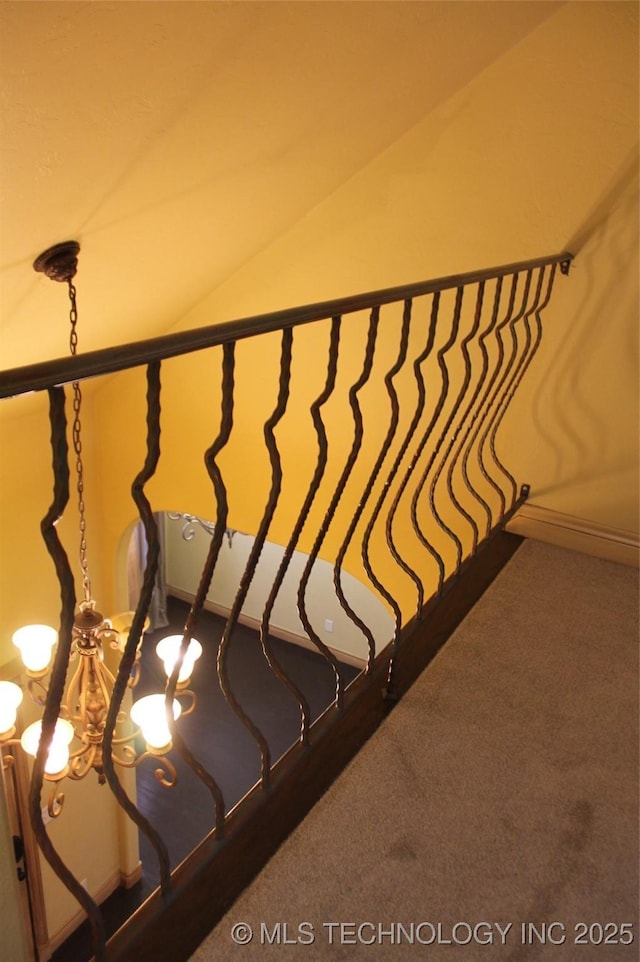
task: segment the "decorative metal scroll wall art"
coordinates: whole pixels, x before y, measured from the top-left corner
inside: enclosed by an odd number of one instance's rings
[[[43,779],[53,784],[47,807],[51,817],[58,816],[65,796],[56,789],[62,778],[82,779],[93,769],[102,785],[106,780],[104,768],[104,738],[116,679],[104,662],[105,645],[123,654],[131,634],[136,631],[135,656],[126,684],[133,689],[138,682],[142,637],[150,622],[137,623],[134,611],[105,618],[96,608],[88,572],[81,415],[82,394],[78,381],[73,382],[73,434],[80,533],[79,555],[84,597],[76,609],[66,645],[54,628],[36,623],[16,630],[12,640],[21,653],[30,697],[47,712],[47,694],[54,688],[52,703],[59,705],[56,715],[30,725],[16,737],[16,714],[23,697],[21,687],[11,682],[0,682],[0,743],[4,768],[14,763],[9,749],[17,745],[36,758],[41,750],[44,757]],[[121,710],[114,717],[120,733],[111,735],[110,759],[121,767],[134,767],[150,756],[157,761],[156,775],[161,784],[170,788],[177,781],[176,769],[166,756],[173,746],[165,694],[150,694],[133,703],[129,717]],[[196,706],[196,696],[188,687],[193,667],[203,648],[196,639],[177,635],[164,638],[156,648],[169,678],[177,666],[178,674],[176,687],[181,699],[172,699],[173,719],[190,713]],[[68,283],[70,303],[70,351],[75,356],[77,348],[77,318],[76,291],[72,280],[76,273],[79,244],[67,241],[44,252],[34,263],[34,268],[54,280]],[[67,658],[76,661],[75,670],[63,693]],[[138,753],[134,743],[141,733],[147,748]],[[58,643],[58,654],[50,672],[53,647]]]
[[[182,539],[188,542],[194,539],[196,532],[196,525],[204,530],[208,535],[213,536],[215,532],[215,524],[212,522],[195,515],[187,513],[169,512],[166,514],[171,521],[183,521],[183,526],[181,530],[181,535]],[[232,547],[234,535],[238,533],[235,529],[229,528],[225,528],[225,535],[227,539],[228,546]]]

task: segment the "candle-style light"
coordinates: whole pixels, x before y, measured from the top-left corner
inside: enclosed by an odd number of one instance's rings
[[[57,641],[57,630],[47,625],[41,624],[25,625],[17,630],[12,635],[13,644],[19,649],[22,661],[27,672],[32,677],[40,677],[46,674],[51,660],[52,650]]]

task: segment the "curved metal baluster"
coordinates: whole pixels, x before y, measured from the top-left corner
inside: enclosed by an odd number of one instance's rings
[[[144,493],[144,484],[154,475],[160,455],[160,362],[151,362],[147,368],[147,451],[144,465],[132,483],[132,496],[137,508],[143,525],[148,546],[147,559],[140,596],[116,676],[105,724],[103,744],[103,762],[104,772],[110,787],[119,804],[150,841],[158,859],[160,874],[160,886],[163,896],[170,893],[170,865],[168,851],[162,837],[132,801],[122,786],[115,772],[112,755],[113,736],[117,720],[135,661],[136,651],[144,626],[156,578],[160,551],[157,527],[150,504]]]
[[[328,371],[324,389],[311,406],[310,410],[318,442],[318,460],[310,486],[300,511],[267,600],[261,623],[260,632],[261,641],[267,638],[271,612],[320,484],[326,467],[328,447],[326,433],[320,411],[333,392],[336,378],[341,318],[333,317],[331,324]],[[307,745],[310,720],[310,709],[307,699],[284,671],[270,648],[265,653],[270,665],[276,674],[287,686],[297,700],[301,711],[301,720],[300,741]]]
[[[488,404],[483,421],[487,418],[487,423],[478,443],[478,460],[481,471],[486,480],[498,496],[500,504],[499,519],[503,517],[506,509],[506,499],[502,489],[491,475],[485,460],[484,450],[495,418],[499,410],[506,384],[509,380],[513,366],[516,361],[518,353],[518,340],[516,332],[516,325],[524,316],[529,299],[529,294],[533,277],[533,269],[527,272],[521,307],[516,316],[510,319],[508,324],[512,345],[511,353],[499,382]],[[498,334],[500,348],[504,349],[500,330]],[[500,359],[500,366],[504,355],[503,349]]]
[[[487,524],[485,536],[489,535],[493,522],[492,511],[490,505],[470,483],[468,472],[468,461],[480,430],[491,408],[491,391],[500,373],[504,357],[504,349],[501,337],[501,332],[512,319],[519,274],[513,274],[507,310],[504,318],[495,328],[495,332],[498,355],[494,368],[489,378],[483,395],[472,418],[470,428],[470,435],[464,452],[462,466],[462,473],[468,488],[487,513]],[[478,458],[481,473],[491,485],[491,480],[488,476],[479,456]]]
[[[185,623],[179,657],[167,682],[165,690],[165,706],[173,743],[186,762],[209,790],[214,800],[215,810],[215,831],[218,839],[224,838],[225,804],[223,793],[219,785],[188,748],[177,726],[172,709],[182,660],[204,608],[224,537],[228,510],[225,487],[215,459],[229,439],[233,423],[233,401],[235,344],[223,346],[221,424],[218,436],[205,454],[205,464],[213,483],[217,502],[217,521],[209,530],[212,536],[196,594]]]
[[[511,488],[511,501],[515,500],[517,493],[517,485],[514,477],[499,459],[495,450],[495,440],[496,424],[498,420],[500,411],[511,391],[512,386],[516,383],[519,371],[530,349],[532,337],[529,319],[539,299],[541,291],[542,271],[539,275],[533,303],[527,309],[524,314],[525,346],[513,369],[510,382],[498,404],[493,416],[490,429],[488,433],[489,449],[494,462]],[[516,329],[512,326],[512,334],[516,340],[515,358],[518,352],[517,334]],[[506,510],[506,496],[501,502],[501,518]]]
[[[359,378],[349,391],[349,400],[354,420],[354,438],[350,452],[338,482],[325,517],[321,525],[298,586],[298,607],[300,618],[310,638],[332,664],[336,680],[336,706],[342,709],[344,688],[337,660],[331,651],[320,639],[310,623],[305,606],[305,594],[311,571],[333,518],[341,497],[358,455],[362,442],[363,433],[362,418],[357,396],[359,392],[369,379],[372,367],[379,319],[379,305],[371,310],[363,369]]]
[[[342,608],[367,638],[369,650],[367,662],[367,672],[372,671],[375,655],[375,639],[369,627],[353,610],[345,598],[341,583],[341,567],[351,540],[387,454],[387,449],[395,435],[399,419],[399,402],[393,383],[393,379],[403,366],[406,359],[411,318],[412,300],[406,300],[404,304],[403,318],[398,356],[395,363],[385,376],[384,381],[391,404],[391,416],[389,426],[371,474],[338,553],[334,567],[334,586]],[[422,584],[417,574],[398,556],[396,560],[412,579],[420,592]]]
[[[549,302],[556,270],[556,264],[551,265],[547,292],[542,303],[540,303],[540,296],[546,267],[540,268],[540,275],[533,307],[524,315],[528,333],[527,347],[516,370],[513,381],[504,399],[502,407],[495,418],[490,437],[490,448],[495,461],[509,479],[512,489],[511,507],[515,504],[518,494],[518,490],[516,480],[499,459],[495,450],[495,442],[497,431],[518,387],[537,352],[542,336],[542,329],[540,314]],[[531,330],[529,326],[529,320],[532,315],[536,318],[536,334],[531,347]]]
[[[271,765],[271,754],[267,740],[261,731],[244,710],[231,690],[226,669],[226,661],[230,639],[255,572],[280,495],[282,474],[279,454],[273,431],[285,412],[289,396],[293,328],[285,328],[282,332],[282,342],[278,399],[273,413],[264,426],[265,443],[269,453],[272,475],[271,487],[261,522],[248,558],[220,644],[218,654],[218,673],[222,689],[228,702],[256,741],[261,752],[261,777],[263,788],[269,784]]]
[[[465,368],[463,383],[454,402],[452,410],[446,422],[443,432],[444,439],[458,415],[458,409],[468,389],[471,379],[471,365],[468,345],[476,335],[479,327],[482,309],[485,282],[483,280],[478,286],[478,292],[472,328],[461,343],[461,347]],[[463,548],[461,540],[452,528],[448,526],[439,513],[435,504],[435,489],[446,462],[455,444],[458,432],[470,408],[467,408],[453,434],[450,438],[431,481],[429,493],[429,499],[434,519],[439,527],[450,536],[456,546],[456,571],[459,570],[462,560]],[[448,484],[448,494],[454,505],[458,507],[452,488]],[[474,531],[478,531],[473,519],[469,519]],[[415,492],[414,498],[419,497],[420,489]]]
[[[451,334],[444,346],[437,353],[437,360],[442,376],[441,392],[432,415],[406,475],[407,482],[425,446],[441,413],[447,399],[449,383],[449,376],[444,357],[455,343],[458,334],[464,291],[464,287],[457,287]],[[421,530],[417,517],[417,502],[431,468],[437,457],[446,432],[446,425],[438,439],[412,498],[411,507],[411,517],[415,533],[422,544],[433,555],[435,549]],[[445,567],[443,562],[439,567],[439,582],[436,594],[441,594],[444,579]]]
[[[500,415],[500,411],[510,393],[512,387],[517,380],[519,370],[529,351],[532,339],[529,317],[536,308],[541,292],[542,273],[540,273],[532,305],[526,297],[524,310],[520,315],[523,319],[525,334],[525,345],[520,353],[520,340],[515,321],[509,325],[513,346],[509,364],[501,381],[500,394],[496,396],[496,401],[488,423],[483,434],[480,451],[481,458],[486,467],[485,454],[485,447],[488,441],[493,465],[497,467],[511,488],[513,500],[517,494],[516,480],[498,458],[495,449],[495,424]],[[498,492],[500,500],[499,521],[503,518],[507,509],[505,493],[494,478],[492,482],[493,489]],[[527,295],[529,291],[531,278],[528,278]]]
[[[208,593],[220,546],[215,547],[212,539],[196,596],[186,619],[179,656],[176,660],[173,670],[167,681],[165,689],[165,706],[167,713],[167,721],[171,734],[172,744],[197,777],[202,781],[213,797],[215,810],[215,830],[218,840],[224,836],[225,813],[225,804],[222,791],[218,783],[188,747],[177,725],[172,708],[183,658],[195,630]]]
[[[91,929],[94,955],[97,962],[106,962],[106,935],[102,915],[98,906],[68,868],[53,845],[44,827],[41,809],[41,797],[45,765],[62,701],[71,648],[76,599],[73,575],[64,549],[58,536],[55,525],[61,518],[69,498],[69,481],[68,448],[66,437],[65,396],[63,387],[55,387],[48,390],[50,415],[54,482],[53,501],[41,524],[41,532],[49,554],[53,560],[61,592],[61,615],[59,636],[42,719],[42,732],[33,768],[29,791],[28,804],[31,824],[39,847],[52,869],[87,914]]]
[[[440,292],[435,292],[432,299],[431,317],[427,342],[423,351],[416,359],[413,366],[418,389],[418,398],[415,411],[404,440],[401,446],[371,515],[363,537],[362,559],[368,577],[393,608],[396,618],[396,629],[393,644],[398,644],[401,625],[401,612],[397,603],[373,571],[369,553],[369,545],[372,532],[385,499],[420,421],[425,406],[426,392],[421,370],[421,366],[430,354],[433,347],[439,310]],[[386,526],[387,543],[394,555],[398,552],[393,539],[392,524],[400,500],[418,460],[421,449],[419,449],[405,475],[394,498],[387,517]],[[444,564],[441,556],[429,544],[428,549],[444,577]],[[422,594],[420,586],[418,597],[418,608],[422,608]]]
[[[470,555],[476,554],[479,537],[479,526],[458,500],[453,487],[453,473],[464,448],[464,454],[461,466],[461,474],[465,487],[474,499],[484,510],[490,525],[491,513],[489,504],[473,486],[467,470],[468,457],[471,443],[470,438],[473,427],[487,395],[486,389],[482,398],[478,401],[489,370],[489,355],[485,343],[488,337],[495,329],[497,322],[502,290],[503,277],[497,279],[490,324],[477,339],[482,357],[482,368],[470,402],[462,419],[461,424],[469,420],[457,448],[450,460],[447,475],[447,484],[457,508],[469,521],[474,531]]]
[[[478,341],[482,356],[482,368],[472,395],[459,421],[456,435],[462,432],[462,436],[457,448],[449,460],[449,466],[447,472],[447,489],[452,501],[458,510],[467,520],[472,528],[472,541],[471,556],[476,552],[479,535],[479,528],[475,520],[459,501],[453,488],[453,474],[464,445],[473,427],[474,419],[470,418],[482,389],[488,371],[489,361],[488,354],[484,342],[496,325],[502,288],[502,278],[498,278],[490,323],[484,332],[479,336]],[[490,518],[490,509],[487,503],[472,486],[469,478],[465,471],[465,462],[463,461],[462,475],[466,488],[483,507]],[[459,554],[456,571],[460,566],[462,560]],[[469,420],[466,429],[462,431],[463,425]]]
[[[435,501],[435,490],[447,460],[455,445],[460,429],[473,405],[472,402],[465,410],[447,444],[429,486],[429,502],[434,519],[439,528],[450,536],[456,547],[456,572],[462,563],[462,542],[456,533],[444,520],[437,509]],[[458,410],[471,382],[471,358],[469,354],[469,345],[478,332],[484,298],[484,289],[485,281],[478,283],[478,292],[472,327],[468,334],[462,339],[461,346],[464,363],[464,378],[443,431],[443,440],[458,415]],[[476,537],[478,529],[474,520],[460,506],[454,494],[450,479],[448,476],[447,493],[452,503],[469,522]],[[414,497],[420,496],[418,490]]]

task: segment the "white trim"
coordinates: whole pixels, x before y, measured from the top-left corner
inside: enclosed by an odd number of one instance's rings
[[[291,632],[274,624],[269,624],[269,631],[271,635],[289,643],[295,644],[307,650],[318,653],[318,649],[308,637]],[[362,670],[366,667],[366,660],[332,646],[327,646],[334,656],[343,663]],[[166,590],[168,594],[188,603],[192,603],[195,598],[192,594],[174,586],[167,585]],[[211,601],[207,599],[203,605],[206,610],[225,618],[229,617],[230,609]],[[256,631],[260,630],[261,625],[258,619],[241,613],[238,619],[239,623]]]
[[[638,566],[640,559],[640,541],[637,534],[531,504],[525,504],[506,525],[506,530],[512,533],[631,566]]]
[[[55,934],[50,936],[47,947],[47,951],[52,954],[66,941],[87,917],[83,909],[80,909],[77,913],[64,924]],[[91,892],[91,896],[98,905],[105,901],[121,884],[123,879],[120,872],[116,871],[95,893]]]
[[[131,888],[141,880],[142,876],[142,863],[139,861],[133,871],[129,873],[120,872],[120,882],[119,884],[127,890]]]

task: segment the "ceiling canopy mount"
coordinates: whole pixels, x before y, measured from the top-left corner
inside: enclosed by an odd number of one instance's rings
[[[55,245],[49,248],[37,257],[33,265],[35,271],[44,273],[48,278],[61,282],[67,282],[75,276],[77,269],[77,256],[80,250],[80,244],[75,241],[66,241]]]

